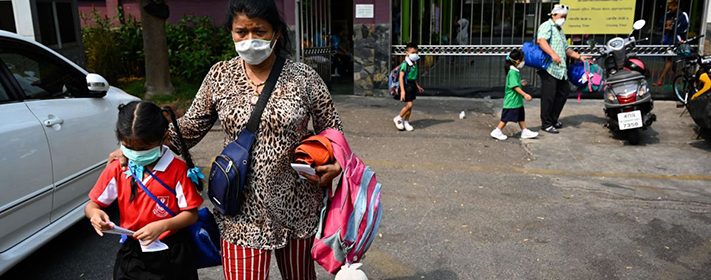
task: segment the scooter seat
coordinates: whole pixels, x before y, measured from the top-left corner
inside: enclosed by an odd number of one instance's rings
[[[610,75],[606,80],[608,85],[624,82],[641,79],[644,79],[644,76],[638,72],[634,71],[625,70],[621,70],[612,75]]]

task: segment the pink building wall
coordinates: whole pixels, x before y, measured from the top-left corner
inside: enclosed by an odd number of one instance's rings
[[[191,0],[169,0],[167,2],[170,8],[170,15],[168,22],[174,23],[179,21],[183,16],[205,16],[210,18],[214,25],[223,25],[226,21],[226,11],[229,0],[203,0],[199,1]],[[82,26],[92,25],[93,21],[91,16],[94,9],[102,16],[107,16],[115,20],[117,15],[118,0],[94,1],[85,1],[79,0],[78,3]],[[132,17],[140,21],[140,0],[123,0],[122,4],[126,17]],[[282,2],[285,0],[276,0]]]

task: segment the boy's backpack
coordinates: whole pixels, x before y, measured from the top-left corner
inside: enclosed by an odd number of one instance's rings
[[[400,94],[399,75],[402,63],[398,65],[398,66],[392,69],[389,75],[388,86],[390,95],[395,99],[400,100]],[[412,66],[406,63],[406,67],[404,79],[405,83],[407,83],[407,76]]]
[[[341,178],[336,188],[327,190],[317,232],[311,252],[312,258],[331,274],[336,274],[343,265],[355,263],[361,260],[373,241],[380,224],[382,215],[381,194],[381,184],[377,181],[374,171],[363,163],[351,150],[344,136],[340,131],[333,129],[327,129],[320,133],[332,142],[334,156],[343,169]]]

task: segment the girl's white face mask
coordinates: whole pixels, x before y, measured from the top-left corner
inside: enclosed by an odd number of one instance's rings
[[[524,67],[525,63],[525,61],[520,61],[522,62],[518,63],[518,65],[515,66],[519,69],[522,69]]]
[[[412,62],[417,62],[420,58],[421,57],[417,54],[409,54],[408,57]]]
[[[262,63],[270,56],[273,51],[274,46],[271,41],[260,39],[251,39],[242,41],[238,42],[235,42],[235,49],[241,58],[243,58],[247,64],[253,65],[257,65]],[[273,41],[276,43],[276,40]]]

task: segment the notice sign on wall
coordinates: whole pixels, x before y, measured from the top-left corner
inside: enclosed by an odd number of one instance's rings
[[[561,0],[561,4],[570,6],[570,8],[564,28],[565,34],[628,34],[633,30],[632,26],[633,24],[636,0]]]

